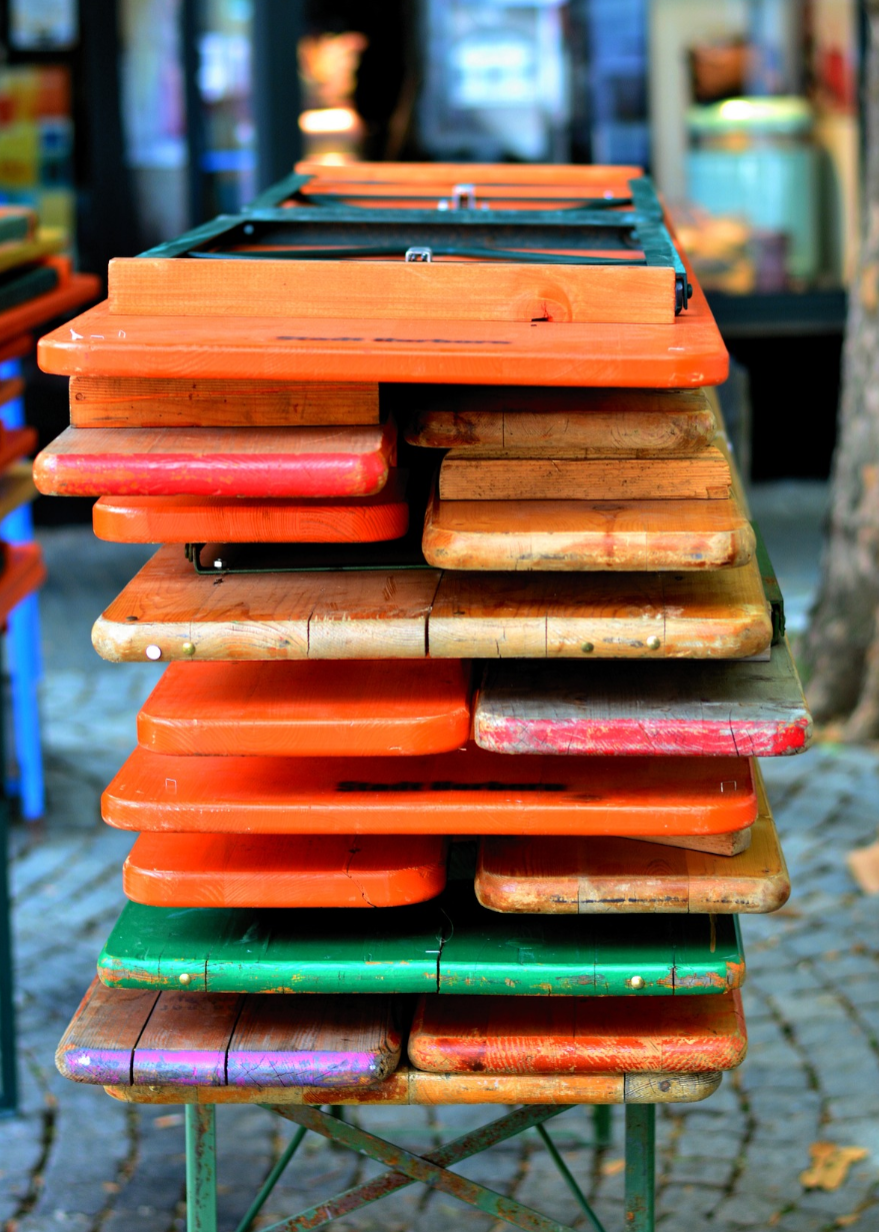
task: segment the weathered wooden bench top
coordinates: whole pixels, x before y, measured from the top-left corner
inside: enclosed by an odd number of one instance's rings
[[[566,571],[647,571],[708,570],[746,565],[755,552],[754,533],[736,498],[713,500],[441,500],[433,493],[426,511],[422,543],[425,559],[434,567],[461,570]]]
[[[471,721],[471,662],[464,660],[366,660],[344,661],[171,663],[141,708],[137,722],[139,744],[152,751],[170,754],[368,757],[444,753],[460,748],[469,740]]]
[[[770,613],[756,559],[742,568],[699,573],[535,574],[445,572],[432,569],[378,569],[366,571],[230,574],[221,578],[196,574],[180,546],[161,547],[94,625],[93,642],[100,655],[113,661],[160,659],[248,659],[471,658],[744,658],[768,650],[772,635]]]
[[[739,994],[669,1000],[646,1006],[625,997],[587,1003],[567,997],[532,1003],[506,998],[423,997],[417,1006],[409,1044],[410,1064],[401,1057],[401,1035],[413,1010],[390,997],[279,996],[164,992],[107,988],[94,981],[56,1049],[58,1071],[73,1081],[110,1086],[125,1098],[150,1100],[177,1091],[179,1103],[212,1096],[218,1102],[264,1099],[295,1103],[322,1102],[441,1102],[435,1074],[445,1077],[450,1102],[471,1102],[481,1084],[491,1100],[491,1078],[500,1078],[493,1095],[507,1095],[510,1102],[533,1102],[542,1089],[553,1103],[570,1093],[589,1096],[591,1085],[576,1080],[593,1078],[592,1097],[611,1091],[611,1102],[623,1102],[629,1077],[641,1077],[629,1087],[629,1098],[654,1086],[657,1103],[699,1097],[715,1087],[721,1072],[734,1068],[744,1058],[746,1038]],[[528,1041],[529,1048],[510,1051],[512,1035]]]
[[[98,972],[103,982],[114,987],[184,988],[192,992],[466,993],[472,995],[715,995],[739,986],[744,978],[744,957],[736,916],[658,915],[648,931],[638,915],[595,916],[501,915],[478,906],[471,884],[453,883],[441,897],[428,903],[367,913],[341,909],[169,909],[127,903],[99,958]]]
[[[384,908],[420,902],[437,896],[446,887],[448,840],[441,836],[350,836],[332,835],[310,836],[223,834],[144,833],[139,835],[123,867],[123,888],[127,897],[137,902],[162,907],[293,907]]]
[[[245,497],[334,497],[369,496],[382,490],[396,461],[396,427],[391,419],[382,425],[256,428],[68,428],[35,458],[34,477],[38,489],[46,495],[127,495],[131,496],[168,495]]]
[[[117,542],[142,543],[256,543],[279,542],[357,543],[389,540],[404,536],[409,526],[409,510],[405,495],[405,483],[397,469],[392,469],[383,490],[370,497],[288,499],[249,497],[140,496],[103,496],[93,506],[93,527],[97,538]]]
[[[728,755],[772,756],[803,751],[811,742],[812,722],[787,640],[783,639],[771,648],[768,662],[683,662],[651,664],[649,671],[636,663],[495,663],[487,665],[474,704],[474,740],[485,749],[513,754],[534,753],[646,755]]]
[[[481,903],[495,911],[533,913],[662,913],[666,912],[765,913],[779,909],[790,895],[790,880],[763,785],[755,765],[760,813],[751,830],[751,843],[745,851],[733,857],[653,844],[648,841],[615,838],[495,837],[482,839],[474,888]]]
[[[0,620],[4,619],[22,599],[40,587],[46,579],[46,570],[39,545],[31,543],[16,545],[2,544],[2,570],[0,570]]]
[[[628,836],[724,833],[753,824],[758,808],[749,759],[727,758],[672,759],[644,757],[621,763],[613,758],[503,757],[469,745],[465,750],[425,757],[224,757],[160,754],[136,747],[104,793],[101,812],[106,822],[121,829],[282,834],[547,834]]]

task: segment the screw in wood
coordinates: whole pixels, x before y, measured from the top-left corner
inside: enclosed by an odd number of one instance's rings
[[[151,644],[146,647],[145,652],[147,658],[152,661],[156,661],[160,659],[162,654],[161,648],[155,644]]]
[[[660,639],[656,636],[652,636],[647,639],[646,644],[647,648],[651,650],[658,650],[661,644]]]
[[[178,979],[180,984],[186,985],[190,983],[191,979],[190,974],[184,972],[179,975]]]
[[[183,654],[189,657],[193,656],[196,650],[195,645],[191,642],[188,641],[183,643],[181,649]]]

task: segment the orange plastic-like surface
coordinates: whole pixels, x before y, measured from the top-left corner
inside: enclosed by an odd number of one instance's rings
[[[193,497],[189,496],[101,497],[93,507],[93,528],[97,537],[106,541],[137,543],[265,543],[269,542],[300,543],[377,542],[402,537],[408,529],[409,513],[404,484],[397,470],[391,470],[385,487],[374,496],[358,498],[312,499]]]
[[[360,836],[321,836],[317,838],[285,836],[144,833],[138,837],[123,867],[123,890],[129,898],[139,903],[164,907],[249,907],[256,908],[323,907],[388,907],[425,901],[438,895],[446,885],[447,839],[437,836]]]
[[[141,745],[159,753],[289,757],[425,755],[453,751],[468,741],[471,722],[470,662],[455,660],[339,660],[289,662],[171,663],[138,714],[138,739]]]
[[[7,428],[0,426],[0,473],[6,470],[11,464],[32,451],[37,443],[37,432],[33,427],[13,428]]]
[[[703,294],[696,284],[689,308],[670,324],[649,325],[332,319],[327,321],[284,316],[236,318],[111,316],[106,301],[42,338],[37,355],[43,371],[69,375],[226,379],[397,382],[667,388],[690,388],[722,383],[728,373],[728,355]]]
[[[94,275],[79,274],[67,275],[70,263],[68,258],[50,258],[49,263],[56,265],[61,276],[61,283],[53,290],[0,313],[0,339],[16,339],[21,335],[80,307],[85,303],[96,298],[100,292],[100,280]]]
[[[574,997],[428,996],[419,1001],[408,1045],[409,1060],[421,1070],[446,1073],[479,1072],[490,1074],[568,1074],[590,1072],[630,1073],[649,1072],[701,1073],[734,1068],[742,1062],[748,1046],[740,993],[735,991],[715,996],[652,997],[649,1012],[638,998],[620,997],[584,998]]]
[[[156,754],[137,747],[102,796],[103,817],[120,829],[187,832],[305,834],[563,834],[650,835],[722,833],[746,827],[757,818],[757,801],[749,760],[726,758],[629,758],[622,777],[617,758],[541,757],[513,758],[485,752],[471,745],[465,751],[415,758],[192,757]]]
[[[168,429],[68,428],[38,455],[33,466],[36,488],[48,495],[184,495],[238,497],[343,497],[372,495],[382,490],[396,461],[396,427],[390,419],[384,425],[259,428],[174,428]]]

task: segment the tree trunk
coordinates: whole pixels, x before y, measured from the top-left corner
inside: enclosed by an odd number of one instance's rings
[[[859,740],[879,734],[879,430],[879,0],[868,0],[869,42],[867,72],[864,231],[856,276],[850,291],[844,357],[838,443],[833,461],[829,534],[822,563],[822,580],[803,651],[808,696],[816,720],[848,718],[846,737]],[[810,407],[799,407],[804,430],[808,430]]]

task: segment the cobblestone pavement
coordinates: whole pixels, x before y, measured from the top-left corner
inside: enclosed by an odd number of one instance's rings
[[[803,757],[763,763],[794,883],[793,900],[780,914],[743,920],[748,966],[745,1000],[751,1044],[748,1061],[708,1102],[662,1111],[659,1121],[658,1225],[665,1232],[760,1230],[819,1232],[851,1227],[863,1232],[879,1229],[879,899],[862,896],[845,870],[846,851],[874,840],[879,822],[879,756],[871,751],[821,747]],[[184,1164],[182,1118],[179,1108],[140,1109],[111,1101],[101,1090],[69,1084],[53,1069],[53,1050],[93,972],[95,958],[122,903],[119,869],[131,839],[100,824],[98,795],[134,740],[134,712],[159,675],[156,667],[104,665],[90,649],[87,633],[93,617],[134,571],[142,553],[91,542],[85,531],[64,529],[44,536],[50,575],[42,606],[46,652],[44,719],[49,795],[46,825],[12,832],[23,1114],[0,1123],[0,1229],[4,1232],[169,1232],[183,1227]],[[221,1229],[234,1228],[255,1188],[293,1129],[257,1109],[227,1107],[219,1110]],[[535,1135],[496,1148],[461,1171],[563,1220],[587,1227]],[[554,1135],[611,1232],[622,1226],[622,1111],[615,1111],[613,1147],[598,1156],[579,1146],[591,1133],[588,1110],[574,1110],[555,1123]],[[310,1137],[270,1202],[265,1221],[281,1218],[378,1170]],[[415,1186],[336,1224],[345,1229],[489,1229],[492,1219]],[[497,1109],[367,1109],[356,1116],[360,1123],[421,1150],[499,1114]],[[805,1190],[799,1178],[816,1140],[866,1149],[837,1191]]]

